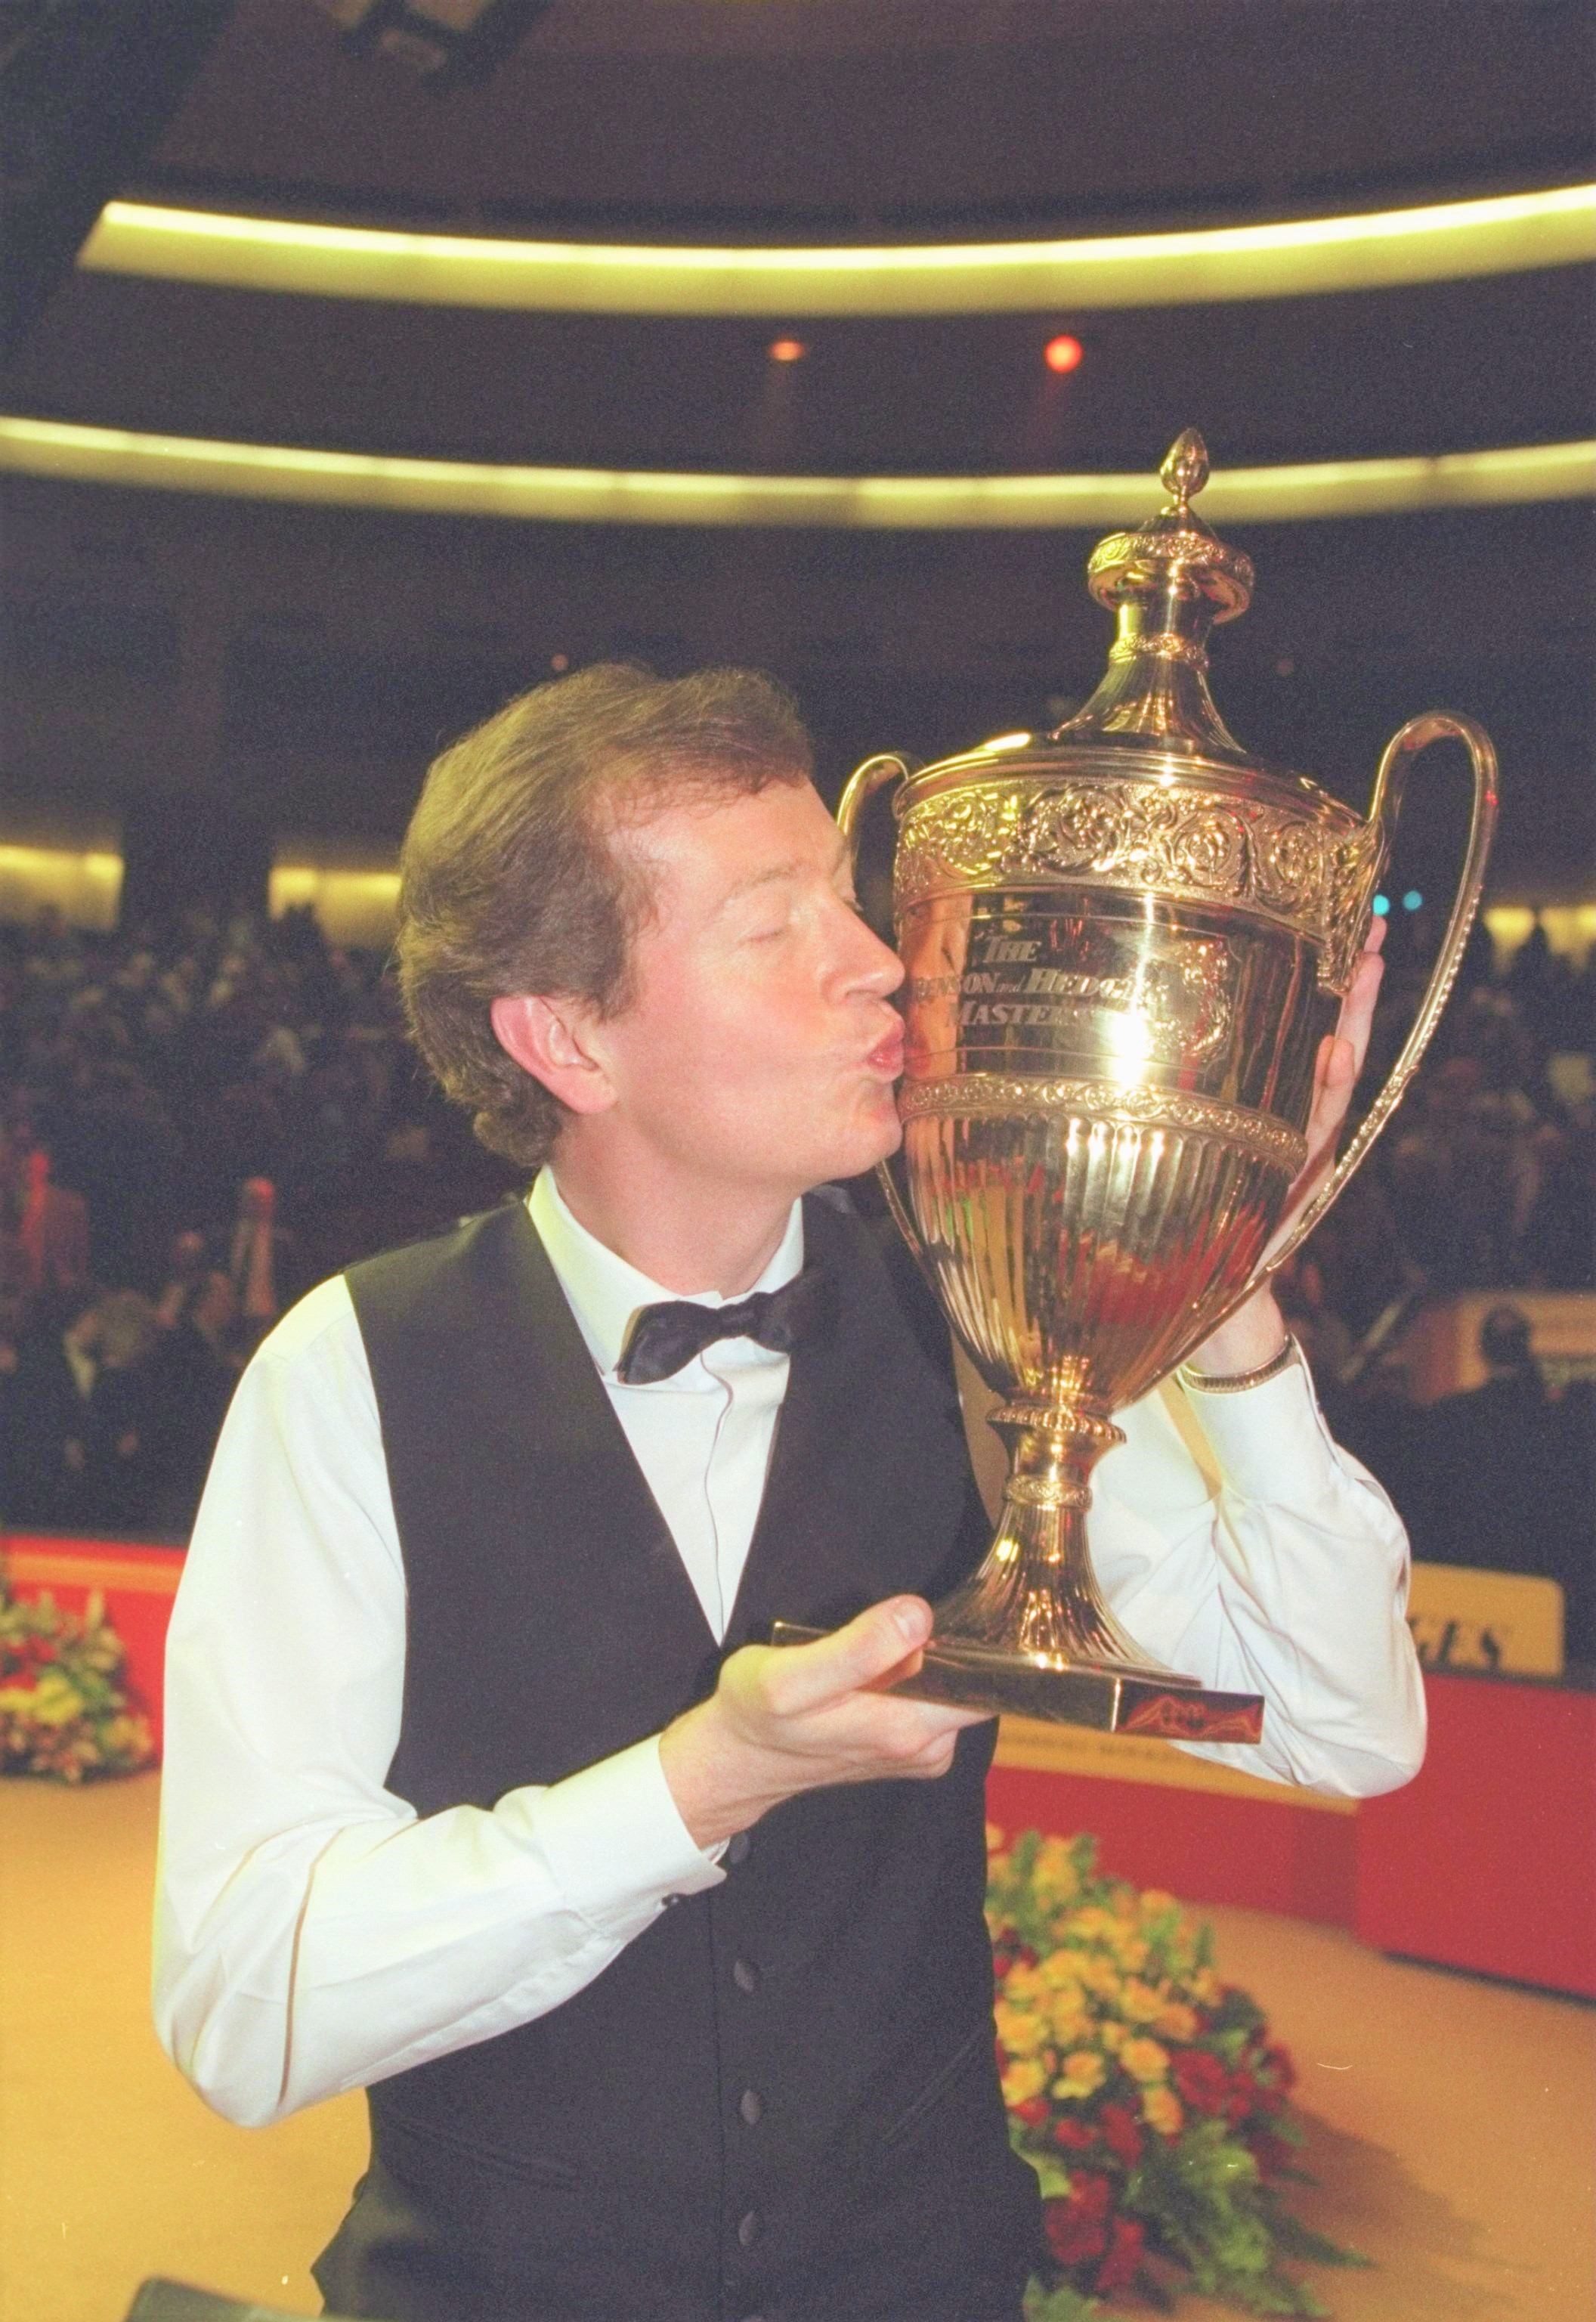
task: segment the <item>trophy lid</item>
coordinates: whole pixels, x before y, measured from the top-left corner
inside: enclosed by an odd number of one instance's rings
[[[1205,443],[1197,430],[1188,429],[1175,441],[1159,472],[1170,498],[1159,513],[1134,530],[1112,534],[1099,543],[1088,563],[1088,586],[1094,599],[1116,612],[1117,630],[1103,680],[1084,707],[1047,737],[1053,745],[1078,745],[1097,742],[1154,744],[1163,750],[1245,765],[1252,763],[1220,719],[1208,689],[1206,639],[1209,627],[1244,613],[1251,599],[1254,571],[1247,555],[1220,541],[1190,503],[1208,481],[1209,466]]]

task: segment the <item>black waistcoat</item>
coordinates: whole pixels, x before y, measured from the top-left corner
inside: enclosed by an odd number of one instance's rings
[[[532,2023],[389,2079],[370,2089],[373,2164],[317,2274],[331,2311],[408,2322],[1010,2322],[1036,2241],[1035,2179],[1008,2151],[993,2059],[990,1958],[983,1924],[983,1787],[993,1729],[970,1728],[946,1778],[830,1788],[785,1803],[732,1847],[725,1885],[668,1907],[582,1991]],[[714,1687],[721,1659],[783,1616],[834,1623],[890,1592],[939,1593],[970,1568],[985,1541],[950,1380],[910,1327],[871,1237],[853,1214],[814,1196],[806,1204],[807,1251],[839,1284],[835,1330],[794,1357],[762,1505],[725,1644],[717,1647],[523,1204],[513,1204],[439,1239],[355,1266],[348,1276],[375,1386],[408,1585],[403,1725],[388,1786],[425,1815],[558,1779],[655,1732]]]

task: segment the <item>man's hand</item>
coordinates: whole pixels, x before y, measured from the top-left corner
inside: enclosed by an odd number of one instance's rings
[[[1375,1003],[1384,972],[1381,953],[1388,926],[1384,918],[1373,917],[1334,1033],[1322,1039],[1316,1062],[1314,1093],[1307,1130],[1308,1157],[1288,1191],[1284,1210],[1261,1261],[1265,1266],[1289,1237],[1307,1203],[1312,1199],[1333,1164],[1352,1094],[1367,1055]],[[1196,1350],[1191,1359],[1198,1372],[1235,1376],[1268,1363],[1285,1343],[1287,1327],[1266,1283]]]
[[[988,1714],[894,1697],[886,1688],[917,1671],[932,1629],[932,1610],[923,1599],[908,1596],[886,1599],[831,1636],[798,1647],[745,1646],[726,1660],[715,1695],[675,1721],[661,1737],[661,1758],[667,1782],[694,1843],[707,1848],[747,1828],[777,1803],[811,1788],[882,1778],[935,1778],[950,1769],[959,1731]]]

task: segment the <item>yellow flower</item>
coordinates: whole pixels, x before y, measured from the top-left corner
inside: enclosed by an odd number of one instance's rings
[[[1133,2024],[1145,2025],[1153,2023],[1159,2016],[1163,2005],[1163,1995],[1138,1979],[1133,1977],[1126,1979],[1120,1997],[1120,2009],[1125,2017]]]
[[[1100,1998],[1117,2002],[1122,1978],[1114,1961],[1099,1955],[1086,1954],[1080,1957],[1078,1970],[1079,1979],[1085,1989]]]
[[[1110,2018],[1099,2022],[1096,2028],[1098,2043],[1106,2053],[1115,2056],[1119,2054],[1129,2037],[1127,2027],[1120,2021]]]
[[[59,1668],[47,1668],[40,1677],[32,1698],[32,1717],[39,1723],[54,1726],[68,1725],[81,1714],[85,1706],[83,1696]]]
[[[1039,1897],[1050,1902],[1068,1900],[1078,1892],[1079,1879],[1068,1845],[1055,1837],[1044,1840],[1038,1850],[1033,1870],[1033,1883]]]
[[[1151,1888],[1142,1892],[1140,1898],[1140,1914],[1144,1919],[1154,1919],[1162,1917],[1175,1907],[1175,1898],[1166,1891]]]
[[[1080,1988],[1079,1956],[1067,1949],[1060,1949],[1048,1954],[1038,1965],[1042,1982],[1048,1989]]]
[[[1055,1998],[1049,2017],[1052,2037],[1067,2048],[1087,2034],[1090,2020],[1078,1992],[1063,1992]]]
[[[1006,1834],[1000,1826],[990,1822],[985,1824],[985,1838],[989,1853],[995,1854],[1001,1852],[1005,1846]]]
[[[1135,2038],[1126,2041],[1119,2052],[1121,2067],[1135,2079],[1145,2084],[1166,2080],[1169,2068],[1169,2058],[1166,2050],[1157,2042],[1148,2038]]]
[[[1141,2107],[1144,2118],[1156,2134],[1172,2139],[1179,2135],[1183,2125],[1183,2112],[1180,2101],[1167,2087],[1154,2086],[1143,2089]]]
[[[1030,2056],[1042,2046],[1049,2035],[1049,2021],[1045,2016],[1000,2001],[994,2010],[994,2018],[999,2037],[1007,2052],[1014,2057]]]
[[[1096,1905],[1086,1906],[1072,1915],[1072,1933],[1078,1942],[1104,1942],[1112,1940],[1119,1924],[1113,1914]]]
[[[1188,1987],[1194,2001],[1199,2006],[1206,2007],[1217,2004],[1220,1997],[1220,1987],[1218,1977],[1210,1969],[1204,1968],[1198,1970],[1188,1979]]]
[[[1047,2074],[1043,2065],[1034,2058],[1023,2058],[1011,2062],[1002,2076],[1001,2090],[1005,2105],[1010,2108],[1042,2094],[1046,2085]]]
[[[1008,2001],[1023,2004],[1044,2001],[1047,1994],[1047,1987],[1038,1967],[1017,1964],[1010,1969],[1004,1981],[1004,1995]]]
[[[1062,2100],[1084,2100],[1093,2095],[1101,2086],[1107,2076],[1107,2066],[1102,2057],[1092,2050],[1079,2050],[1065,2057],[1062,2076],[1053,2083],[1052,2094]]]
[[[1166,2003],[1153,2022],[1153,2028],[1162,2038],[1180,2043],[1188,2043],[1195,2038],[1199,2026],[1199,2020],[1193,2009],[1181,2002],[1171,2000]]]

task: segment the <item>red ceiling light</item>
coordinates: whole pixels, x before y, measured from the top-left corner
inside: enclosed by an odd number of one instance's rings
[[[776,363],[789,364],[804,360],[808,351],[805,343],[796,337],[783,336],[771,341],[768,349],[769,359]]]
[[[1066,374],[1075,370],[1083,360],[1084,350],[1080,341],[1072,335],[1061,334],[1050,339],[1044,350],[1044,360],[1049,370],[1057,374]]]

